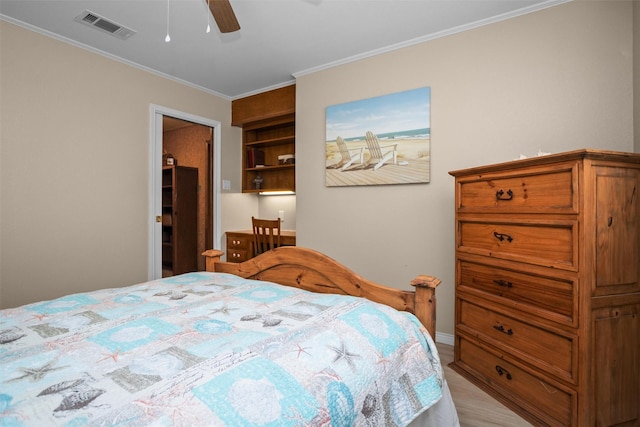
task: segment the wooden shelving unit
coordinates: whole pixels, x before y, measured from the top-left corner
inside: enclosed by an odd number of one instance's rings
[[[169,271],[174,275],[197,270],[197,214],[198,168],[175,166],[163,167],[162,184],[162,262],[163,270]]]
[[[244,193],[248,193],[264,191],[295,191],[295,163],[280,164],[278,156],[289,155],[295,157],[295,86],[289,86],[284,88],[274,90],[233,101],[232,106],[232,125],[243,127],[242,188]],[[260,186],[255,185],[258,177],[261,181]],[[252,150],[259,155],[251,155]]]
[[[256,122],[243,126],[243,192],[274,191],[281,191],[286,190],[295,191],[295,164],[279,164],[278,156],[289,154],[295,155],[295,116],[291,114],[279,118]],[[250,150],[256,150],[264,153],[264,165],[252,165],[249,156]],[[254,180],[259,176],[263,179],[259,189],[255,185]]]

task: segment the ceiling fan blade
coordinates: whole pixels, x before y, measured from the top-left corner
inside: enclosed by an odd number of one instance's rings
[[[209,7],[214,18],[221,33],[227,33],[236,31],[240,29],[240,26],[238,22],[229,0],[209,0]]]

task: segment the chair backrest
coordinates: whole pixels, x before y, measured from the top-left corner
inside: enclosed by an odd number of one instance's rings
[[[280,246],[280,238],[281,232],[280,219],[259,219],[252,217],[254,244],[254,256],[275,248]]]
[[[336,139],[336,143],[338,147],[343,162],[346,162],[352,159],[349,151],[342,137],[338,136]]]
[[[375,159],[381,159],[383,156],[381,148],[378,141],[377,136],[370,131],[366,131],[366,143],[372,158]]]

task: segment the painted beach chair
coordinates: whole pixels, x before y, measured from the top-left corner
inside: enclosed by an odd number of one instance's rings
[[[348,148],[345,142],[342,137],[338,136],[336,140],[337,145],[341,156],[341,160],[339,164],[341,167],[341,172],[347,169],[351,166],[357,161],[358,163],[363,164],[364,160],[364,153],[365,147],[355,148]],[[354,154],[351,154],[351,150],[355,152]]]
[[[376,162],[373,169],[376,170],[380,168],[384,163],[393,158],[393,165],[397,164],[397,149],[398,143],[387,144],[385,145],[380,145],[377,136],[370,131],[366,131],[366,141],[370,156],[368,163]],[[390,147],[394,148],[382,151]]]

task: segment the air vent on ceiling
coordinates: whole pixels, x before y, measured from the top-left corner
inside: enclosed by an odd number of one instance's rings
[[[88,10],[85,10],[84,12],[76,17],[75,21],[91,26],[114,36],[121,39],[126,40],[137,32],[136,31],[118,24]]]

